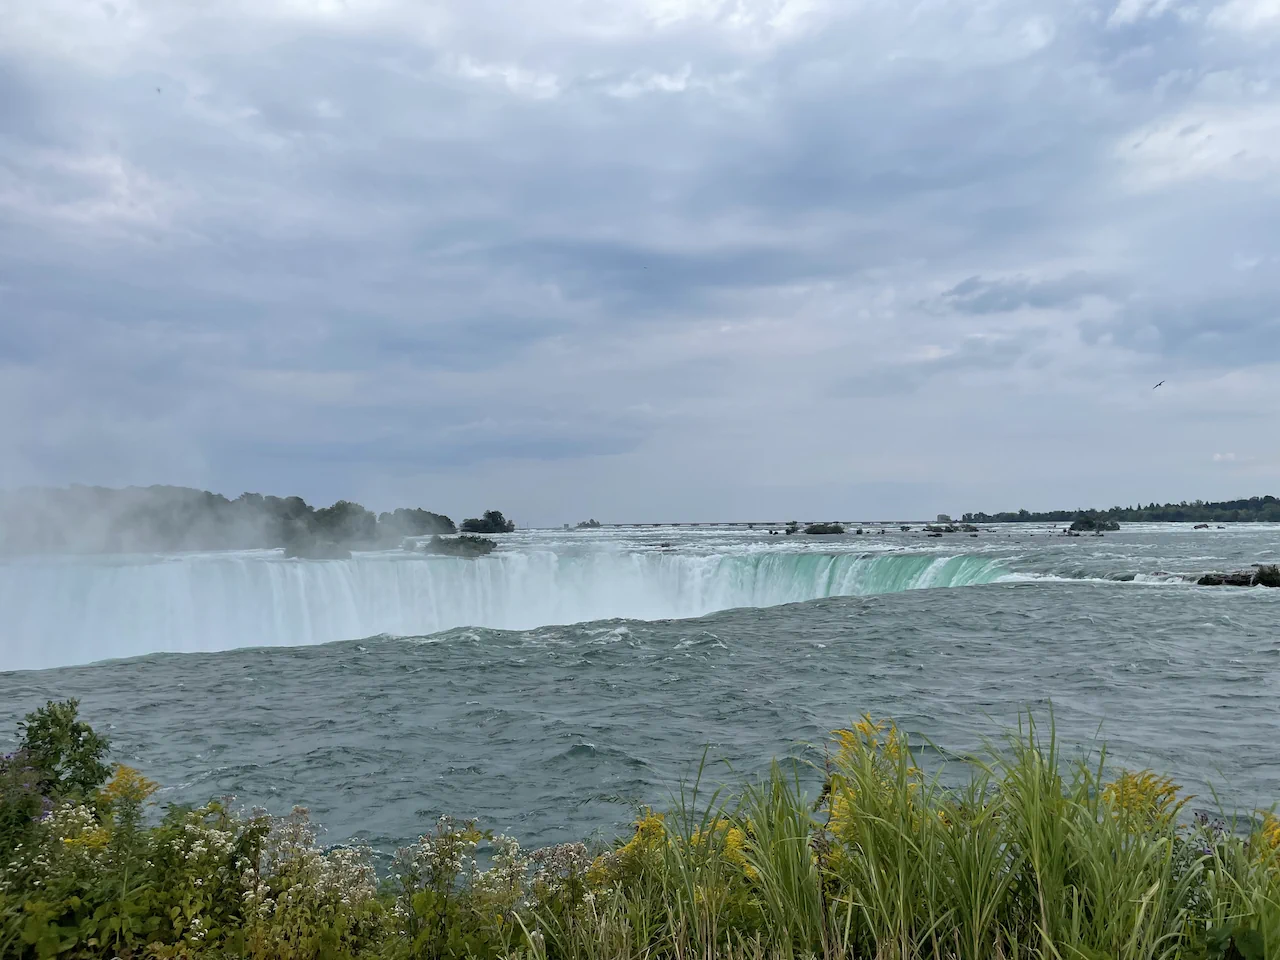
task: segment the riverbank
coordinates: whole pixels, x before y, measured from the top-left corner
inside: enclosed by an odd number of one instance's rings
[[[29,715],[19,751],[4,760],[0,780],[0,956],[142,957],[685,957],[695,955],[988,958],[994,956],[1265,957],[1280,949],[1280,823],[1270,812],[1239,818],[1186,815],[1188,799],[1174,782],[1154,774],[1109,770],[1103,760],[1065,762],[1050,730],[1027,723],[984,758],[964,761],[966,784],[947,790],[917,765],[923,750],[892,724],[865,719],[832,735],[816,797],[805,796],[794,771],[782,767],[731,795],[689,783],[665,812],[641,811],[631,832],[612,845],[561,844],[531,852],[473,822],[443,818],[391,858],[360,846],[325,848],[305,809],[280,817],[241,811],[225,800],[160,813],[150,806],[156,787],[134,769],[105,766],[107,745],[62,704]]]

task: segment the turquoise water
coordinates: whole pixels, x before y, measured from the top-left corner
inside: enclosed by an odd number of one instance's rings
[[[767,533],[716,528],[524,533],[507,537],[493,557],[474,562],[397,553],[360,555],[350,561],[288,561],[269,553],[49,560],[0,564],[0,667],[52,666],[0,674],[0,736],[8,736],[17,717],[49,697],[78,696],[86,716],[113,736],[117,756],[167,785],[162,800],[196,800],[227,792],[276,809],[307,803],[337,841],[358,833],[384,847],[407,839],[442,812],[476,815],[533,843],[616,830],[639,802],[660,803],[708,747],[714,778],[733,781],[777,755],[797,754],[864,710],[891,715],[944,751],[973,750],[1027,707],[1043,711],[1052,700],[1060,733],[1082,750],[1101,732],[1120,761],[1175,772],[1201,794],[1209,776],[1235,805],[1267,805],[1280,798],[1280,591],[1198,588],[1183,576],[1279,558],[1280,528],[1261,526],[1222,531],[1152,526],[1099,538],[1063,539],[1041,527],[930,540],[916,535],[769,538]]]

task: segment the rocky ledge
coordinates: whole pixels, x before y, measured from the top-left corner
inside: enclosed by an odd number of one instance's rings
[[[1067,529],[1071,532],[1112,532],[1120,530],[1120,525],[1117,521],[1105,517],[1089,516],[1078,516]]]
[[[1262,586],[1280,588],[1280,565],[1273,564],[1267,565],[1258,564],[1251,569],[1229,573],[1206,573],[1196,581],[1199,586],[1228,586],[1245,587]]]
[[[496,542],[483,537],[466,535],[447,538],[437,535],[423,545],[423,550],[426,554],[467,558],[483,557],[491,553],[496,546]]]
[[[845,529],[840,523],[817,523],[808,525],[803,532],[808,535],[837,535],[845,533]]]

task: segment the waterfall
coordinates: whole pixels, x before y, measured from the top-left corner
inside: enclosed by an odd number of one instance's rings
[[[416,636],[460,626],[524,629],[541,625],[621,618],[650,620],[695,617],[719,610],[916,589],[989,583],[1008,573],[995,558],[980,556],[897,553],[873,554],[762,551],[731,555],[632,550],[574,552],[532,549],[499,552],[477,561],[408,553],[359,554],[349,560],[295,562],[270,551],[140,558],[40,558],[0,562],[0,610],[5,618],[0,639],[0,669],[31,669],[166,651],[212,651],[251,646],[292,646],[388,634]]]

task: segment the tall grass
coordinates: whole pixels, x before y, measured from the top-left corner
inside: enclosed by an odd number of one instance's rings
[[[737,813],[744,833],[750,840],[744,851],[746,878],[756,896],[766,928],[770,931],[769,944],[782,952],[819,953],[835,952],[838,943],[823,879],[823,849],[814,843],[817,824],[801,790],[797,774],[787,775],[775,762],[767,781],[747,788]]]
[[[1148,772],[1112,771],[1103,750],[1090,760],[1066,760],[1053,730],[1027,718],[1007,738],[945,773],[921,769],[918,745],[892,724],[867,718],[833,735],[813,796],[796,767],[779,766],[735,792],[706,789],[703,768],[664,812],[642,811],[631,835],[592,856],[579,844],[525,854],[514,841],[447,819],[397,857],[398,874],[377,891],[370,863],[355,851],[320,851],[301,813],[272,824],[258,817],[238,821],[222,808],[172,812],[158,828],[140,826],[141,781],[122,772],[87,805],[64,805],[26,837],[0,872],[0,954],[22,960],[39,956],[211,958],[529,958],[533,960],[769,960],[792,957],[864,960],[1261,960],[1280,957],[1280,822],[1271,814],[1234,818],[1187,817],[1178,785]],[[497,852],[485,870],[470,853],[488,841]]]
[[[627,956],[729,956],[981,960],[996,957],[1056,960],[1280,957],[1280,827],[1271,818],[1244,830],[1179,816],[1186,799],[1170,781],[1145,772],[1109,774],[1104,750],[1090,761],[1064,759],[1052,724],[1044,731],[1029,716],[1003,744],[989,746],[986,757],[964,762],[969,776],[960,787],[945,788],[916,764],[917,748],[895,726],[866,719],[835,735],[820,795],[810,802],[795,771],[778,767],[727,802],[721,792],[698,804],[698,789],[682,794],[665,824],[661,856],[616,882],[613,895],[633,914],[666,916],[629,945]]]

